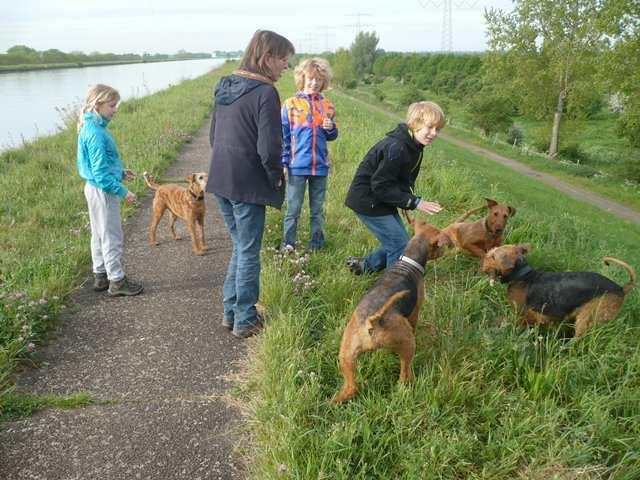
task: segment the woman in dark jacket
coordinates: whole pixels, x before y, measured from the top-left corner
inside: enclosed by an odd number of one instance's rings
[[[255,306],[259,297],[260,252],[265,222],[266,205],[281,208],[284,199],[283,168],[281,163],[282,135],[280,120],[280,97],[273,84],[287,67],[289,57],[295,49],[289,40],[273,32],[259,30],[254,35],[245,52],[239,69],[221,79],[215,89],[214,109],[210,132],[212,155],[206,191],[214,193],[233,243],[233,250],[223,288],[224,326],[230,329],[235,336],[245,338],[257,333],[263,326]]]
[[[381,243],[381,247],[364,257],[349,257],[347,261],[350,270],[356,274],[379,271],[393,264],[401,256],[409,239],[406,229],[396,209],[416,209],[432,215],[442,209],[438,203],[425,201],[412,192],[420,169],[424,147],[431,144],[445,123],[444,113],[436,103],[424,101],[415,103],[409,106],[406,124],[400,124],[390,132],[368,152],[358,168],[347,195],[345,204],[355,212],[359,218]]]

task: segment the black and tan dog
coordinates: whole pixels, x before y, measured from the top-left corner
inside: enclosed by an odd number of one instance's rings
[[[204,230],[205,205],[204,198],[204,190],[207,182],[208,174],[204,172],[192,173],[187,178],[188,188],[173,184],[167,184],[159,185],[152,180],[148,173],[144,171],[143,176],[148,186],[156,191],[153,203],[153,209],[150,227],[149,242],[152,246],[158,245],[156,238],[156,229],[165,211],[169,209],[169,228],[175,241],[179,239],[175,229],[175,222],[178,217],[186,222],[191,238],[193,251],[197,255],[203,255],[207,247]]]
[[[604,276],[594,272],[547,272],[537,271],[529,266],[523,256],[531,250],[529,243],[522,245],[506,245],[490,250],[482,260],[481,271],[492,278],[508,284],[507,296],[509,300],[518,310],[524,325],[546,324],[568,320],[575,321],[575,336],[580,338],[592,325],[605,323],[614,318],[624,302],[625,296],[635,284],[636,275],[634,269],[624,262],[610,257],[604,257],[605,264],[615,263],[628,271],[630,280],[623,288]]]
[[[435,227],[422,221],[412,219],[411,223],[415,232],[399,260],[385,272],[359,302],[343,334],[339,356],[340,365],[344,379],[344,383],[341,389],[333,398],[333,402],[338,403],[351,399],[357,392],[355,374],[357,358],[362,353],[384,347],[396,353],[400,359],[400,382],[407,382],[411,377],[411,364],[415,349],[415,332],[419,311],[424,300],[424,271],[427,261],[440,257],[446,247],[450,245],[450,240]]]
[[[486,198],[486,205],[468,211],[453,223],[443,229],[443,233],[450,237],[454,245],[458,248],[476,257],[481,258],[492,248],[502,245],[503,235],[509,218],[515,215],[516,209],[512,206],[500,204],[494,200]],[[471,222],[464,222],[468,217],[484,209],[488,209],[487,215],[481,219]]]

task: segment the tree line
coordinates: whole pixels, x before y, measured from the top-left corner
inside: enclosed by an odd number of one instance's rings
[[[211,53],[192,53],[181,50],[174,54],[146,53],[141,54],[127,53],[123,54],[92,52],[88,54],[79,51],[75,51],[67,53],[56,49],[50,49],[42,51],[37,50],[24,45],[17,45],[8,49],[5,54],[0,54],[0,65],[8,66],[21,65],[75,64],[103,62],[136,62],[193,59],[206,58],[212,58]]]
[[[506,131],[513,127],[513,117],[519,115],[547,121],[550,126],[547,141],[540,146],[552,159],[559,152],[561,138],[560,133],[564,120],[587,119],[598,113],[606,102],[617,113],[616,132],[633,146],[640,148],[640,2],[635,0],[515,0],[513,10],[506,12],[495,8],[485,11],[489,50],[481,54],[420,54],[390,53],[377,48],[379,39],[374,32],[360,32],[349,49],[341,49],[327,56],[333,65],[335,82],[346,88],[354,88],[358,82],[377,83],[390,76],[405,84],[404,102],[409,103],[419,98],[424,89],[464,102],[480,128],[488,134]],[[374,93],[382,99],[385,93],[374,88]]]

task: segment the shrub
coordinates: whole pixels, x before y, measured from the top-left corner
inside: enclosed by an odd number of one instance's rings
[[[574,142],[560,148],[559,153],[560,156],[565,159],[571,161],[575,163],[583,163],[589,160],[589,157],[585,151],[581,148],[579,144]]]
[[[410,84],[405,87],[400,96],[400,101],[402,105],[409,105],[416,102],[423,100],[423,94],[414,84]]]
[[[524,137],[524,135],[522,131],[519,127],[514,124],[509,127],[507,134],[506,141],[513,146],[517,146],[521,145]]]
[[[488,136],[495,133],[504,132],[513,124],[511,117],[512,108],[509,101],[505,98],[497,95],[487,95],[481,94],[474,99],[470,105],[470,110],[474,123]]]
[[[372,91],[373,94],[375,98],[379,101],[383,101],[386,97],[386,95],[383,90],[378,87],[374,87]]]

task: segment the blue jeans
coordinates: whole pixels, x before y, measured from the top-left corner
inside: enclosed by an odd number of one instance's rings
[[[376,272],[390,266],[396,262],[402,254],[409,240],[409,236],[402,220],[397,212],[391,215],[379,216],[369,216],[357,214],[358,217],[380,242],[381,247],[367,255],[364,260],[364,272]]]
[[[260,275],[260,253],[265,223],[266,206],[233,201],[215,194],[220,210],[233,243],[233,249],[223,286],[223,301],[224,315],[228,320],[233,322],[233,329],[235,333],[246,331],[256,323],[257,313],[255,305],[259,299]]]
[[[311,250],[320,250],[324,245],[324,241],[323,226],[324,222],[323,207],[325,195],[327,188],[327,176],[299,176],[289,174],[287,184],[287,208],[284,220],[284,244],[295,246],[297,235],[297,226],[301,211],[304,199],[306,183],[308,182],[309,186],[310,230],[310,242],[309,246]]]

